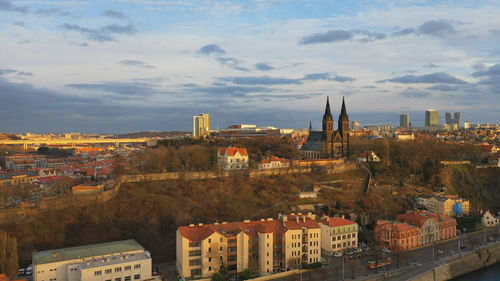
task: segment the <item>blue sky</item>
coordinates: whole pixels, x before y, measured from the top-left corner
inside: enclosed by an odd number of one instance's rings
[[[98,1],[0,0],[0,131],[17,132],[125,132],[147,130],[191,130],[192,114],[211,113],[213,127],[225,128],[228,124],[251,123],[289,128],[307,127],[311,119],[315,128],[320,126],[326,95],[330,96],[334,116],[339,113],[341,98],[345,96],[350,119],[359,121],[362,125],[398,122],[400,113],[410,113],[413,124],[421,126],[426,108],[437,108],[443,121],[445,111],[461,111],[463,120],[474,122],[500,122],[500,18],[500,4],[496,1],[259,1],[214,1],[130,0]]]

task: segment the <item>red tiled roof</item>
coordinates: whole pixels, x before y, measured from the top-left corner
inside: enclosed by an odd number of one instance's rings
[[[335,227],[348,225],[355,224],[355,222],[345,219],[338,217],[332,217],[321,221],[321,222],[326,225],[331,227]]]
[[[313,228],[320,228],[320,227],[317,221],[309,218],[305,216],[298,216],[290,215],[291,216],[287,216],[287,220],[285,224],[288,229],[301,229],[302,227]],[[304,222],[303,218],[305,217],[306,218]],[[299,218],[297,223],[297,218]]]
[[[238,152],[243,156],[247,156],[248,154],[247,150],[246,148],[228,147],[220,147],[219,150],[220,154],[226,154],[226,150],[229,157],[230,156],[234,156],[236,152]]]
[[[271,156],[273,157],[262,159],[261,162],[262,164],[271,163],[273,161],[278,161],[282,163],[290,163],[290,160],[282,158],[277,157],[275,156]]]

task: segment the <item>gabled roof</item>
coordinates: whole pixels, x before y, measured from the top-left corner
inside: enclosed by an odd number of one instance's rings
[[[233,156],[238,152],[243,156],[247,156],[248,154],[247,150],[246,148],[228,147],[223,147],[219,148],[219,153],[223,155],[225,155],[227,150],[227,155],[229,156]]]
[[[356,223],[350,220],[345,219],[338,217],[331,217],[321,221],[321,223],[330,227],[336,227],[348,225],[356,224]]]
[[[274,162],[289,163],[290,163],[290,160],[282,158],[280,158],[275,156],[271,156],[273,157],[262,159],[261,162],[262,164]]]

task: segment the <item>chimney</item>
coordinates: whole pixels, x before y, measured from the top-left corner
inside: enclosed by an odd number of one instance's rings
[[[227,222],[222,222],[223,225],[227,224]]]
[[[294,217],[296,218],[296,223],[299,223],[299,217],[298,216]]]
[[[194,227],[194,224],[189,224],[189,227]]]
[[[203,226],[203,223],[198,223],[198,226]]]
[[[283,222],[287,222],[288,218],[287,215],[286,215],[282,216],[282,218]]]
[[[273,218],[267,218],[267,221],[273,221]]]
[[[262,217],[261,222],[265,221],[264,217],[263,219]]]
[[[219,223],[218,222],[214,222],[214,225],[218,225]]]
[[[342,215],[342,219],[346,218],[344,217],[346,216]]]
[[[306,220],[306,217],[304,216],[302,216],[303,221],[305,224]]]
[[[243,223],[249,223],[251,221],[247,219],[243,221],[245,222]]]

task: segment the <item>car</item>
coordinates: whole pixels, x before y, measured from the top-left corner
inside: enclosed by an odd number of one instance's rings
[[[336,252],[334,255],[334,257],[339,258],[343,256],[341,252]]]
[[[33,271],[33,269],[32,265],[29,265],[26,269],[26,275],[32,275]]]
[[[356,253],[361,253],[362,251],[362,249],[358,247],[359,248],[357,248],[353,251]]]
[[[464,249],[467,247],[463,244],[460,244],[460,249]]]
[[[495,240],[496,239],[492,236],[489,236],[488,239],[489,242],[494,242]]]
[[[25,275],[25,269],[24,268],[20,268],[18,271],[18,276],[22,276]]]
[[[436,250],[436,254],[442,255],[443,253],[444,255],[444,251],[440,250]]]
[[[382,252],[386,253],[390,253],[390,250],[386,248],[384,248],[383,247]]]

